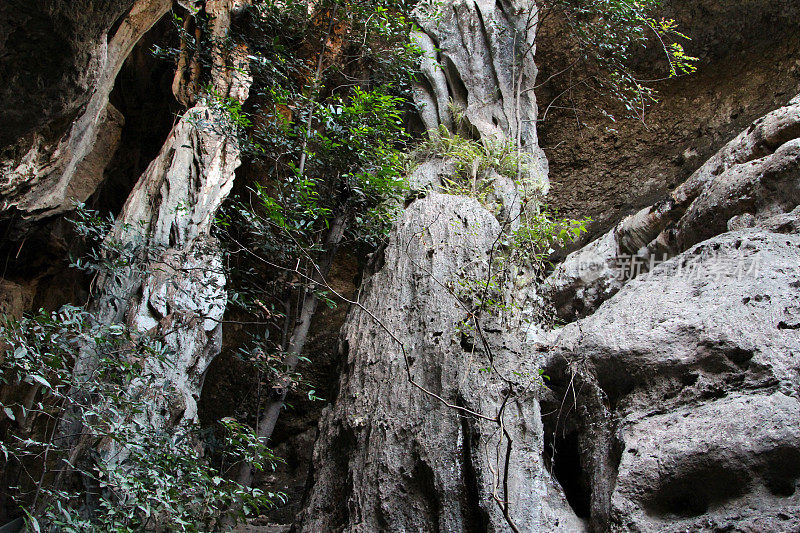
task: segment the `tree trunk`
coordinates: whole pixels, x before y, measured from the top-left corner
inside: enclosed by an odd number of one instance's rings
[[[303,140],[298,168],[298,172],[301,177],[304,175],[307,158],[307,147],[311,134],[313,122],[314,106],[320,86],[323,69],[324,54],[331,36],[335,19],[338,3],[335,3],[332,9],[328,24],[328,28],[322,42],[322,46],[318,58],[312,85],[312,89],[311,100],[308,107],[308,116],[306,124],[306,129]]]
[[[343,213],[336,216],[332,222],[326,238],[324,254],[319,264],[314,264],[312,273],[309,277],[315,281],[305,285],[305,293],[296,324],[287,346],[284,364],[287,373],[273,384],[268,402],[264,412],[258,423],[257,431],[260,439],[265,443],[269,441],[273,432],[288,392],[291,387],[291,379],[290,375],[296,368],[307,339],[313,316],[316,311],[319,301],[312,287],[317,283],[324,286],[340,243],[347,225],[347,217]],[[238,480],[241,485],[250,486],[253,480],[253,472],[251,464],[243,464],[240,469]]]

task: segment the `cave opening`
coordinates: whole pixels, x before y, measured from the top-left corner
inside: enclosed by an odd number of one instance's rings
[[[163,48],[176,45],[177,35],[170,17],[164,17],[136,45],[119,73],[109,101],[124,117],[120,140],[110,161],[103,173],[103,181],[88,199],[86,205],[104,215],[118,215],[137,180],[158,153],[168,136],[179,108],[171,92],[171,80],[174,67],[170,62],[156,57],[151,51],[156,43]],[[76,235],[72,221],[74,217],[72,211],[31,222],[27,213],[11,210],[7,211],[0,224],[0,294],[6,303],[0,307],[17,315],[37,309],[53,311],[68,303],[77,304],[87,301],[91,276],[71,267],[71,257],[80,257],[86,254],[85,243]]]
[[[157,157],[182,109],[172,93],[172,83],[175,66],[173,62],[157,56],[153,51],[155,47],[167,50],[178,46],[178,36],[170,16],[165,16],[145,34],[129,55],[118,75],[109,101],[122,115],[124,119],[119,146],[104,173],[104,180],[92,197],[87,202],[88,206],[105,214],[118,215],[133,188],[150,163]]]
[[[661,517],[679,517],[690,518],[703,515],[713,508],[719,508],[748,492],[752,479],[744,466],[704,455],[696,457],[688,456],[684,458],[685,468],[673,475],[663,476],[654,490],[643,499],[643,507],[649,515]]]
[[[591,487],[589,481],[588,474],[583,467],[580,450],[579,437],[577,432],[555,434],[551,431],[545,434],[550,436],[545,439],[544,458],[545,464],[551,474],[560,485],[569,504],[579,518],[586,519],[590,518],[591,500]]]

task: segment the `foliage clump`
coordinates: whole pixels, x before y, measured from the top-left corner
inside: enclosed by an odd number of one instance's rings
[[[233,286],[229,296],[244,320],[262,325],[236,351],[254,370],[253,402],[257,406],[244,417],[267,442],[286,400],[318,399],[314,385],[305,379],[297,367],[313,363],[302,355],[311,319],[319,303],[335,306],[336,299],[327,279],[340,248],[370,252],[385,239],[407,188],[404,173],[404,154],[410,139],[405,127],[410,104],[411,76],[416,70],[417,51],[409,41],[410,20],[405,17],[410,7],[403,2],[376,0],[325,0],[310,7],[304,2],[259,2],[238,23],[252,59],[253,89],[244,110],[249,122],[239,133],[239,144],[244,150],[247,173],[235,195],[216,218],[215,233],[226,246]]]
[[[698,59],[687,54],[681,41],[690,41],[688,36],[679,31],[677,23],[673,19],[658,18],[655,14],[663,4],[663,0],[540,0],[539,11],[532,22],[539,27],[553,23],[558,38],[572,44],[572,64],[558,75],[569,75],[570,87],[556,98],[570,94],[573,87],[584,86],[597,93],[610,95],[624,107],[626,115],[643,120],[648,105],[657,101],[657,94],[652,84],[655,79],[645,80],[636,72],[636,55],[646,48],[658,50],[665,66],[656,62],[662,73],[659,77],[665,78],[694,73]],[[607,110],[603,110],[608,116],[612,116]]]
[[[485,198],[490,184],[485,178],[495,173],[514,182],[527,200],[542,196],[545,185],[543,179],[534,179],[539,168],[533,154],[519,150],[514,142],[504,137],[496,137],[478,140],[468,138],[456,133],[452,133],[443,125],[436,131],[428,132],[428,138],[420,142],[410,154],[412,162],[419,162],[435,158],[440,158],[453,164],[455,173],[446,179],[445,190],[449,192]]]
[[[171,354],[163,343],[146,335],[137,335],[121,324],[99,324],[87,310],[68,305],[53,313],[42,312],[17,320],[4,315],[0,328],[0,340],[7,351],[0,364],[0,385],[24,392],[21,400],[6,394],[0,407],[8,422],[0,446],[0,461],[8,479],[16,476],[11,495],[22,505],[32,531],[50,528],[68,532],[101,531],[136,531],[158,527],[188,532],[213,530],[230,511],[232,502],[244,502],[239,514],[268,507],[283,496],[241,486],[223,475],[230,466],[245,459],[264,469],[272,468],[277,460],[249,429],[231,420],[221,421],[221,440],[203,445],[201,428],[184,426],[168,431],[151,427],[147,422],[148,396],[131,392],[145,390],[151,377],[146,370],[147,361],[156,360],[168,366]],[[89,368],[74,368],[81,351],[91,350],[93,362]]]
[[[293,368],[298,344],[290,346],[295,326],[305,307],[320,301],[334,305],[325,284],[330,264],[340,247],[372,249],[385,239],[407,187],[404,173],[405,153],[410,138],[404,127],[418,54],[408,38],[411,21],[405,17],[411,7],[404,2],[377,0],[327,0],[316,4],[311,12],[304,2],[259,2],[237,23],[253,59],[254,88],[245,110],[251,124],[242,130],[240,142],[248,162],[248,185],[239,189],[217,218],[215,232],[228,246],[235,288],[230,299],[252,319],[264,322],[266,334],[259,334],[244,352],[263,354],[272,367],[264,369],[264,376],[288,377],[293,386],[301,381]]]

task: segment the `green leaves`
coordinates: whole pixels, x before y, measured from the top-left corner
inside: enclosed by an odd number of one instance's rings
[[[324,101],[311,101],[309,112],[313,126],[305,150],[305,167],[302,173],[294,162],[301,159],[299,148],[290,138],[285,144],[273,146],[291,149],[288,162],[269,185],[256,184],[250,189],[251,201],[234,205],[236,224],[243,223],[242,229],[252,237],[254,249],[268,250],[275,263],[290,265],[292,257],[299,257],[317,246],[320,232],[325,230],[335,213],[346,211],[355,223],[351,233],[359,239],[371,243],[386,235],[395,211],[391,204],[407,188],[404,176],[404,158],[401,151],[408,136],[403,126],[402,114],[403,98],[389,94],[388,88],[380,87],[369,90],[356,85],[345,94],[332,96]],[[291,125],[295,140],[301,137],[309,116],[300,114]],[[230,233],[234,218],[221,216],[218,228]]]
[[[534,267],[540,273],[547,265],[547,258],[559,247],[565,246],[577,240],[581,234],[587,231],[587,225],[592,221],[589,217],[579,220],[560,218],[545,209],[541,209],[537,212],[524,214],[519,229],[513,234],[512,249],[512,258]]]
[[[656,98],[654,89],[639,78],[632,66],[635,50],[644,47],[654,47],[660,49],[666,64],[665,78],[695,72],[697,59],[686,54],[680,41],[690,39],[678,30],[674,19],[655,19],[653,14],[662,4],[662,0],[542,0],[541,5],[542,19],[548,18],[552,11],[558,12],[567,34],[564,39],[574,39],[577,52],[575,59],[576,63],[581,63],[586,78],[582,83],[592,83],[597,88],[616,98],[625,108],[628,115],[641,119],[648,104],[654,102]]]
[[[221,123],[226,129],[226,133],[233,136],[241,135],[253,125],[248,114],[244,112],[241,102],[236,98],[224,96],[214,89],[212,85],[208,85],[205,89],[209,103],[212,109],[223,119]]]
[[[537,199],[541,192],[541,184],[531,179],[536,165],[532,154],[517,149],[513,141],[503,138],[494,138],[478,141],[452,133],[443,125],[437,130],[430,133],[429,138],[419,144],[412,153],[411,157],[419,162],[432,158],[441,158],[455,164],[456,175],[445,180],[445,190],[451,194],[473,196],[483,202],[486,198],[490,184],[486,179],[493,171],[515,182],[524,195],[523,201]]]
[[[277,495],[255,491],[225,478],[221,468],[245,459],[266,470],[278,461],[248,427],[232,421],[223,423],[223,438],[215,443],[216,455],[226,458],[222,465],[212,464],[207,455],[198,453],[202,443],[199,428],[181,426],[169,433],[152,427],[142,416],[152,407],[147,394],[131,394],[138,390],[146,390],[152,380],[141,361],[169,365],[170,355],[163,343],[145,336],[134,337],[125,326],[96,324],[86,310],[66,305],[54,313],[43,312],[17,320],[7,316],[0,317],[0,340],[10,356],[0,360],[0,383],[40,388],[29,408],[12,400],[1,406],[7,418],[17,422],[0,447],[6,466],[11,456],[16,464],[23,465],[18,489],[33,488],[48,505],[33,511],[24,492],[12,494],[28,515],[29,528],[72,532],[95,531],[140,531],[154,525],[153,519],[170,531],[210,531],[235,501],[247,501],[250,509],[268,507]],[[88,442],[95,443],[70,463],[74,473],[103,489],[96,496],[99,507],[91,517],[83,514],[83,489],[74,491],[65,487],[84,487],[80,484],[58,486],[52,483],[57,473],[77,448],[36,428],[62,425],[76,427]],[[73,372],[72,367],[82,349],[94,355],[90,373]],[[118,450],[113,458],[99,456],[92,446],[101,442]],[[25,478],[26,472],[36,472],[35,477]],[[174,394],[168,387],[158,392]]]
[[[347,199],[356,206],[369,208],[397,194],[403,187],[401,159],[398,149],[407,136],[403,127],[400,107],[405,101],[401,98],[390,95],[383,86],[369,91],[356,86],[348,97],[337,97],[319,106],[316,113],[320,126],[315,132],[316,155],[312,160],[312,172],[320,165],[324,165],[325,172],[329,174],[335,173],[340,181],[337,188],[343,188],[353,194]]]
[[[43,377],[37,374],[31,374],[24,380],[30,382],[36,382],[44,387],[48,390],[53,388],[51,384]]]

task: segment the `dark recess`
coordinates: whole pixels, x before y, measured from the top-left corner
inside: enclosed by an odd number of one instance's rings
[[[164,48],[177,45],[177,34],[170,18],[166,16],[153,27],[140,41],[125,62],[118,76],[110,98],[111,104],[119,110],[125,118],[119,149],[106,170],[103,184],[87,203],[91,207],[105,213],[118,215],[135,184],[147,167],[157,156],[182,110],[172,94],[171,85],[175,67],[172,61],[156,57],[152,53],[154,44]]]
[[[473,450],[474,442],[472,425],[467,417],[461,415],[461,429],[464,441],[462,463],[462,474],[466,488],[466,501],[464,505],[464,523],[468,528],[466,533],[478,533],[488,531],[489,517],[485,510],[481,508],[479,487],[473,461]],[[463,407],[464,403],[460,401],[456,404]]]
[[[685,468],[686,475],[673,479],[665,480],[643,504],[649,513],[658,516],[670,516],[690,517],[699,516],[707,512],[710,507],[720,505],[745,493],[750,480],[746,469],[739,469],[698,458],[701,463],[694,468]],[[687,458],[687,462],[691,462],[692,458]]]
[[[590,515],[590,505],[591,491],[587,475],[581,464],[580,451],[577,432],[554,437],[551,432],[546,432],[544,456],[545,464],[561,486],[568,502],[579,518],[588,519]]]

